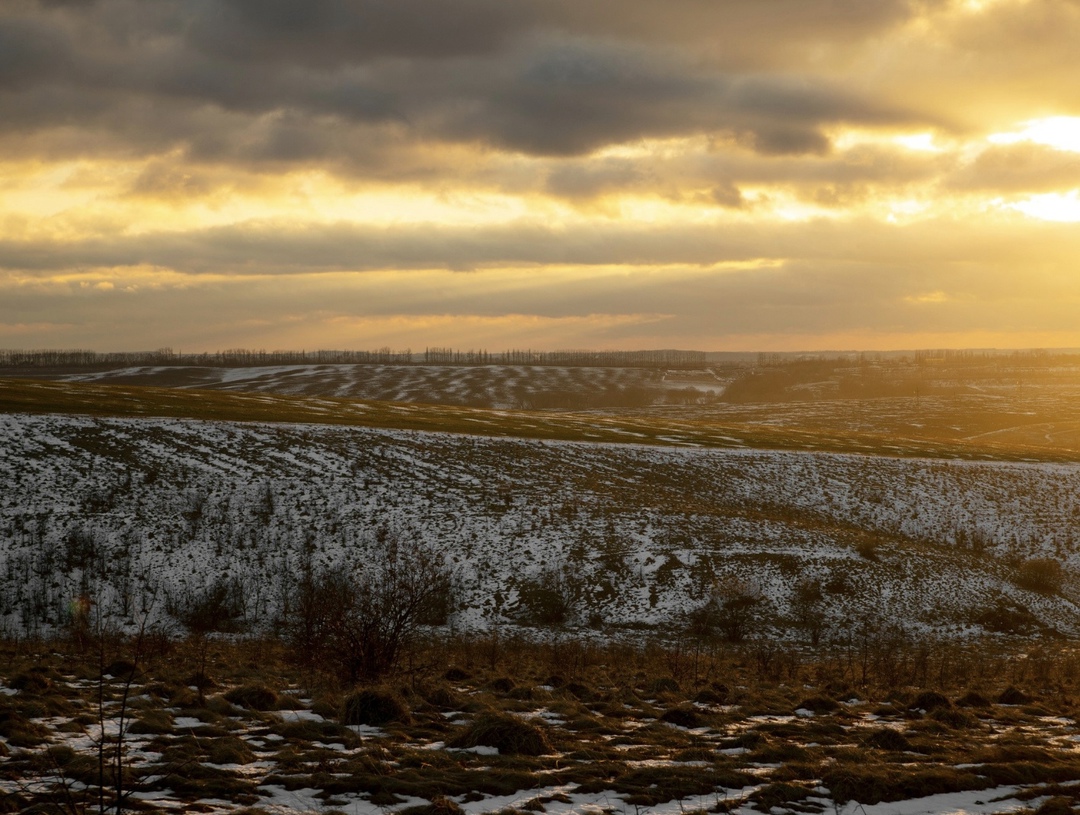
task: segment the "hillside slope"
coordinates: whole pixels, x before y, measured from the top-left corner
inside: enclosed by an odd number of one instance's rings
[[[788,626],[799,580],[818,580],[832,630],[892,622],[945,633],[966,631],[988,608],[1007,608],[1034,626],[1077,634],[1078,609],[1066,596],[1030,592],[1017,584],[1017,567],[1025,559],[1054,555],[1072,569],[1080,564],[1075,526],[1080,514],[1080,465],[983,462],[787,451],[690,449],[517,439],[335,426],[0,414],[0,618],[11,632],[60,624],[72,599],[87,592],[100,610],[134,619],[145,606],[157,617],[223,579],[243,588],[247,621],[261,626],[274,620],[297,572],[305,563],[341,568],[374,555],[379,527],[438,546],[459,571],[459,604],[453,624],[472,627],[527,622],[534,611],[521,601],[538,582],[559,587],[571,609],[571,622],[606,627],[669,625],[725,586],[738,585],[762,596],[754,631]]]

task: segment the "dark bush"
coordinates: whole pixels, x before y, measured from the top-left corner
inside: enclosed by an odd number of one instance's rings
[[[574,615],[581,586],[564,568],[553,567],[543,571],[534,577],[523,581],[518,587],[519,594],[518,617],[523,624],[538,626],[560,626],[568,622]]]
[[[245,594],[243,586],[238,579],[221,577],[203,590],[180,597],[170,598],[166,609],[193,634],[197,636],[202,636],[211,632],[235,633],[244,630],[245,602]]]
[[[701,605],[686,614],[685,631],[693,640],[708,641],[720,638],[730,642],[739,642],[745,639],[753,627],[764,599],[761,589],[755,583],[740,580],[734,577],[728,577],[713,586],[708,599]]]
[[[391,691],[384,689],[369,688],[357,692],[346,698],[343,708],[342,721],[348,725],[359,725],[380,726],[393,722],[404,722],[409,720],[409,710],[403,699]]]
[[[988,631],[996,633],[1017,634],[1029,634],[1039,629],[1041,625],[1037,617],[1028,609],[1014,600],[1002,597],[998,597],[993,604],[976,615],[974,621]]]
[[[956,705],[962,707],[978,708],[983,709],[989,708],[992,706],[990,701],[980,693],[974,691],[970,691],[956,701]]]
[[[442,555],[415,541],[411,542],[385,530],[379,530],[374,543],[379,551],[364,564],[353,569],[328,569],[302,575],[291,604],[293,610],[286,622],[288,636],[295,656],[300,663],[334,673],[346,684],[377,680],[394,670],[403,653],[413,642],[423,626],[429,622],[433,604],[449,603],[453,588],[453,575]]]
[[[1060,593],[1065,576],[1061,563],[1052,558],[1034,558],[1024,562],[1017,568],[1016,583],[1021,587],[1041,594],[1050,595]]]

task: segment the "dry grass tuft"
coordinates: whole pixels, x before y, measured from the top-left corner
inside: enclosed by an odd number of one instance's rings
[[[492,713],[480,716],[462,732],[447,743],[449,747],[460,748],[470,748],[480,746],[495,747],[501,754],[512,755],[538,756],[552,752],[552,747],[545,733],[539,726],[511,715]]]
[[[347,725],[359,725],[380,726],[393,722],[405,722],[409,720],[409,709],[404,700],[397,694],[385,688],[369,688],[358,691],[345,699],[341,720]]]

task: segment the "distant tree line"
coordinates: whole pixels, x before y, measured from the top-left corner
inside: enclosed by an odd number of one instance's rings
[[[701,368],[707,366],[706,352],[677,350],[602,351],[581,350],[559,351],[540,351],[529,349],[516,349],[493,353],[483,350],[460,351],[451,348],[432,347],[424,349],[423,364],[470,365],[528,365],[574,367],[652,367],[675,368]]]
[[[230,349],[209,353],[185,353],[166,348],[149,351],[121,352],[98,352],[80,349],[66,350],[0,350],[0,366],[39,368],[68,367],[151,366],[252,367],[275,365],[330,364],[523,365],[585,367],[704,368],[707,363],[705,352],[676,350],[594,351],[585,350],[563,351],[508,350],[494,353],[486,350],[463,351],[445,347],[428,347],[422,354],[414,354],[411,349],[395,350],[384,347],[373,351],[321,350],[305,351]]]
[[[373,351],[314,350],[309,351],[230,349],[215,352],[185,353],[166,348],[149,351],[121,352],[98,352],[87,350],[0,350],[0,366],[13,367],[66,367],[135,366],[180,366],[255,367],[269,365],[316,364],[409,364],[413,362],[412,349],[396,350],[384,347]]]

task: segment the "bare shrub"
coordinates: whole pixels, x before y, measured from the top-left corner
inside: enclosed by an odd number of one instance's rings
[[[581,587],[579,583],[570,573],[566,565],[547,568],[535,576],[522,582],[519,586],[519,605],[518,618],[520,622],[535,626],[559,626],[571,621],[576,613]]]
[[[693,639],[710,640],[720,637],[730,642],[739,642],[745,639],[753,626],[759,607],[765,598],[757,583],[729,577],[717,582],[712,588],[707,601],[687,614],[687,631]]]
[[[1064,582],[1064,571],[1060,562],[1052,558],[1034,558],[1025,561],[1017,568],[1016,583],[1021,587],[1041,594],[1048,595],[1058,594],[1061,590]]]
[[[200,636],[215,632],[235,633],[244,630],[245,603],[243,586],[236,578],[220,577],[203,590],[169,598],[166,610],[184,625],[193,635]]]
[[[819,645],[827,624],[827,617],[825,609],[825,593],[820,581],[810,578],[804,578],[797,583],[794,589],[791,602],[792,617],[795,625],[809,637],[810,644],[814,646]]]
[[[344,683],[373,682],[394,670],[403,654],[424,625],[445,620],[452,603],[453,575],[442,556],[420,543],[403,541],[397,534],[382,532],[379,536],[380,551],[367,563],[350,568],[305,573],[298,582],[290,617],[286,622],[288,638],[295,656],[301,664],[335,673]]]

